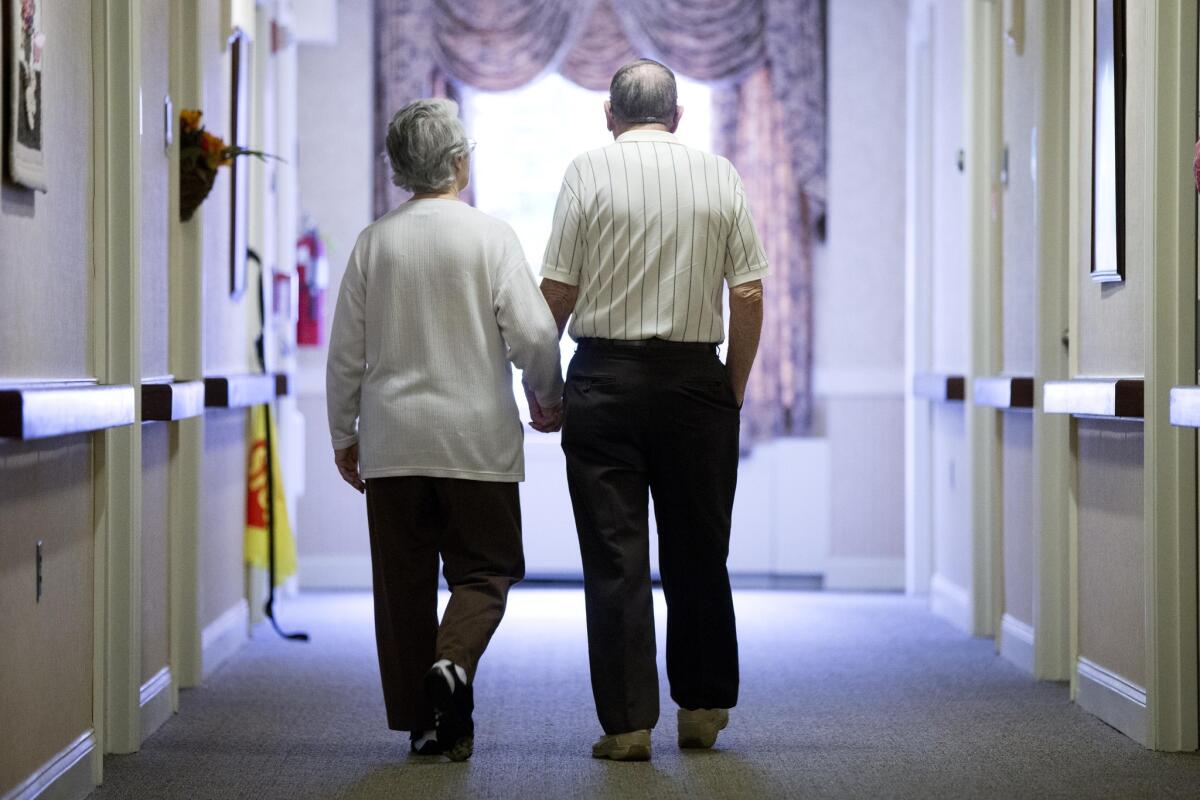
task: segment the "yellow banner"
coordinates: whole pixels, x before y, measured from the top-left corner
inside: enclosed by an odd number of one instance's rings
[[[246,524],[244,542],[246,563],[268,570],[267,496],[268,492],[267,467],[266,406],[256,406],[251,409],[251,428],[248,475]],[[273,495],[271,509],[275,530],[275,586],[280,585],[286,578],[296,574],[297,555],[287,510],[280,467],[277,429],[273,418],[271,424]]]

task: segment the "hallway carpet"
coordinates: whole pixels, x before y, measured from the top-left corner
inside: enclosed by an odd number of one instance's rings
[[[509,612],[479,670],[476,755],[461,765],[407,755],[407,736],[386,731],[374,652],[370,600],[367,594],[309,594],[281,606],[286,626],[305,628],[314,636],[311,644],[283,643],[266,626],[258,626],[250,643],[202,687],[182,693],[182,712],[146,742],[140,754],[106,758],[105,781],[95,800],[243,798],[694,798],[1195,798],[1200,796],[1200,756],[1155,754],[1142,748],[1068,702],[1066,685],[1035,682],[994,654],[991,641],[969,638],[928,613],[921,603],[894,595],[743,591],[736,595],[742,647],[743,697],[715,751],[681,752],[676,747],[674,709],[663,686],[663,717],[654,734],[652,763],[626,764],[592,760],[588,748],[598,732],[588,683],[582,595],[574,589],[517,588]],[[664,611],[658,596],[661,660]]]

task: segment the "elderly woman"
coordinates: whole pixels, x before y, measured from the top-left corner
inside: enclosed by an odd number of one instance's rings
[[[513,395],[510,362],[521,369],[537,430],[558,428],[562,391],[557,329],[512,228],[457,199],[469,178],[470,143],[450,100],[417,100],[393,116],[385,142],[395,184],[411,192],[413,197],[363,230],[353,250],[341,285],[333,323],[327,367],[328,415],[336,463],[343,478],[366,496],[372,557],[377,646],[389,728],[410,732],[413,752],[467,759],[473,750],[473,679],[480,658],[503,615],[509,588],[524,576],[518,482],[524,479],[522,427]],[[451,596],[440,625],[437,618],[438,562],[440,555]]]

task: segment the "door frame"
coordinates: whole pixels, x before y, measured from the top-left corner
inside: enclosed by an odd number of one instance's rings
[[[92,11],[94,168],[93,251],[95,282],[95,363],[101,384],[131,384],[135,391],[136,413],[134,425],[106,430],[96,435],[94,619],[93,678],[93,720],[100,754],[134,752],[140,747],[141,629],[141,538],[142,486],[141,427],[140,127],[141,61],[140,52],[141,0],[93,0]],[[103,773],[103,758],[93,761],[93,779],[99,784]]]
[[[172,696],[174,711],[179,711],[179,688],[199,686],[203,677],[202,640],[199,600],[200,491],[204,450],[204,415],[171,423],[169,513],[169,662],[174,678]],[[171,152],[169,183],[169,358],[172,372],[178,380],[203,380],[203,325],[202,312],[203,282],[201,233],[204,210],[202,205],[190,222],[180,222],[178,206],[179,145],[177,136]],[[169,89],[177,110],[202,107],[203,79],[201,59],[201,4],[185,0],[172,0],[170,12],[171,63]]]
[[[972,633],[977,636],[998,635],[1002,608],[1002,470],[1000,441],[1001,431],[998,411],[974,404],[974,378],[997,375],[1002,366],[1002,208],[997,199],[1003,144],[1002,117],[1002,2],[971,2],[965,18],[964,60],[966,69],[964,105],[968,201],[969,315],[968,333],[970,342],[965,409],[970,469],[972,578],[971,591]]]
[[[915,397],[911,390],[914,374],[930,370],[932,359],[931,233],[932,225],[932,0],[913,0],[908,17],[906,124],[906,161],[909,166],[906,177],[905,322],[905,486],[907,501],[905,511],[905,587],[908,595],[928,596],[934,569],[932,518],[932,463],[931,410],[927,401]]]
[[[1039,408],[1045,381],[1067,379],[1073,374],[1070,341],[1073,324],[1070,318],[1073,263],[1069,257],[1071,176],[1070,141],[1071,119],[1070,94],[1074,60],[1071,44],[1070,7],[1065,3],[1047,3],[1044,12],[1045,29],[1042,58],[1040,128],[1037,134],[1038,260],[1035,347],[1035,407]],[[1046,680],[1066,680],[1072,675],[1070,545],[1072,537],[1073,490],[1070,417],[1035,412],[1033,464],[1036,571],[1034,578],[1034,676]]]
[[[1145,121],[1146,164],[1153,164],[1152,181],[1143,182],[1148,194],[1129,205],[1145,214],[1153,232],[1136,261],[1146,267],[1145,313],[1146,335],[1144,490],[1146,644],[1147,668],[1147,745],[1158,750],[1195,750],[1198,744],[1197,631],[1197,475],[1195,431],[1172,427],[1169,420],[1169,391],[1172,386],[1191,383],[1196,380],[1196,191],[1189,171],[1180,167],[1190,163],[1196,131],[1197,95],[1197,7],[1191,0],[1158,0],[1150,11],[1154,58],[1145,89],[1153,98],[1154,111]]]

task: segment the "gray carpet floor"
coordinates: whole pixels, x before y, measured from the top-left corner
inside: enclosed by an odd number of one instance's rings
[[[97,800],[124,798],[544,798],[1066,798],[1200,798],[1200,756],[1150,753],[1069,702],[1065,684],[1037,683],[995,655],[991,641],[966,637],[927,612],[921,603],[898,596],[744,590],[737,593],[743,686],[740,703],[714,751],[682,752],[675,747],[675,713],[663,685],[663,718],[654,734],[652,763],[622,764],[591,760],[588,747],[599,733],[588,682],[582,596],[578,590],[519,588],[477,676],[476,755],[462,765],[407,755],[407,736],[386,730],[374,651],[370,600],[367,594],[308,594],[281,606],[286,626],[306,628],[314,637],[310,644],[285,643],[260,625],[249,644],[204,685],[182,693],[182,711],[146,742],[140,754],[106,758],[105,784],[92,795]],[[665,608],[657,597],[661,658]]]

